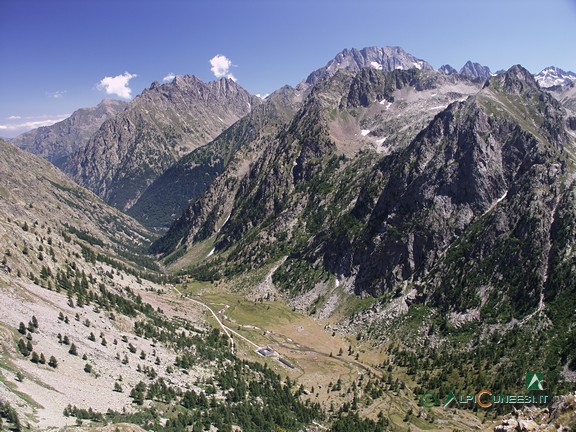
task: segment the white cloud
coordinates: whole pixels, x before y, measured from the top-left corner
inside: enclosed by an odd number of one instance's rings
[[[259,94],[256,94],[257,97],[263,100],[265,100],[269,95],[269,93],[267,93],[263,95]]]
[[[137,77],[137,74],[132,74],[125,72],[124,74],[113,77],[105,77],[99,82],[97,86],[98,90],[105,90],[107,94],[116,95],[122,98],[127,99],[131,99],[131,91],[132,91],[128,85],[131,79]]]
[[[46,95],[50,98],[59,99],[63,97],[67,91],[65,90],[63,91],[47,92]]]
[[[33,129],[45,126],[50,126],[69,117],[71,114],[64,114],[60,115],[43,115],[31,117],[26,117],[27,121],[4,124],[0,124],[0,130],[12,137]],[[22,116],[9,116],[8,120],[21,120]]]
[[[210,60],[211,67],[212,65],[211,70],[214,74],[216,78],[224,78],[222,77],[233,79],[231,80],[236,81],[236,79],[229,70],[233,63],[226,57],[219,54],[215,56]]]
[[[171,72],[166,76],[163,79],[164,82],[169,82],[173,80],[176,76],[175,74]]]

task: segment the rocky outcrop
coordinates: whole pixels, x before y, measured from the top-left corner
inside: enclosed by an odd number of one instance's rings
[[[576,406],[575,395],[558,396],[555,401],[548,407],[541,408],[537,407],[530,407],[520,410],[516,410],[511,414],[506,415],[500,422],[501,423],[493,428],[494,432],[530,431],[540,431],[551,432],[555,431],[566,432],[573,431],[576,426]]]

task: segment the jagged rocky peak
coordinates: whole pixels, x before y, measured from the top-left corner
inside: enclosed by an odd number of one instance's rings
[[[207,85],[199,79],[193,75],[177,75],[172,81],[162,84],[157,81],[152,82],[149,88],[144,91],[142,95],[144,95],[151,91],[156,91],[161,90],[166,91],[173,90],[184,91],[189,89]],[[138,99],[141,95],[140,95],[135,98]]]
[[[91,113],[95,116],[105,119],[111,118],[124,110],[128,107],[129,103],[124,101],[113,99],[103,99],[96,107],[92,108],[86,108],[82,109],[87,113]],[[95,126],[99,121],[94,121]]]
[[[533,75],[526,69],[520,65],[514,65],[504,73],[495,76],[491,78],[486,82],[485,86],[493,86],[496,84],[497,87],[502,89],[508,93],[515,94],[522,94],[527,91],[539,89],[539,85]]]
[[[458,71],[454,68],[451,66],[447,64],[443,65],[438,69],[438,73],[439,72],[446,75],[453,75],[458,73]]]
[[[173,85],[182,87],[199,85],[203,85],[204,83],[203,81],[194,75],[176,75],[172,81],[164,85]]]
[[[177,75],[172,81],[171,83],[175,85],[183,85],[188,81],[194,81],[198,80],[199,81],[194,75]]]
[[[491,72],[489,67],[480,64],[472,61],[467,61],[465,65],[460,69],[459,73],[462,75],[472,79],[485,80],[491,76]]]
[[[279,104],[286,108],[295,112],[300,108],[305,97],[305,93],[300,91],[296,88],[286,85],[275,91],[266,97],[265,101],[274,101],[275,104]]]
[[[310,74],[306,80],[306,84],[313,85],[321,79],[333,75],[340,70],[358,71],[366,67],[371,67],[375,69],[386,71],[392,71],[398,69],[410,69],[415,68],[423,70],[433,70],[433,68],[429,63],[410,54],[399,47],[385,46],[387,47],[369,47],[359,50],[355,48],[349,49],[345,49],[338,54],[323,67]]]
[[[542,88],[551,88],[549,87],[568,85],[576,80],[576,73],[569,71],[565,71],[562,69],[554,66],[550,66],[542,70],[542,71],[535,75],[535,78]]]
[[[150,84],[149,88],[144,90],[144,92],[140,95],[136,96],[135,100],[146,94],[151,91],[174,89],[183,90],[201,85],[206,85],[199,79],[193,75],[178,75],[173,78],[175,79],[165,83],[159,83],[158,81],[154,81]]]
[[[206,101],[210,100],[231,99],[244,103],[251,107],[253,102],[258,105],[258,101],[254,102],[256,98],[249,93],[230,78],[223,78],[210,82],[206,83],[194,75],[178,75],[170,82],[161,84],[156,81],[153,82],[150,87],[134,100],[152,97],[157,94],[166,95],[170,97],[177,95],[181,96],[188,95]]]

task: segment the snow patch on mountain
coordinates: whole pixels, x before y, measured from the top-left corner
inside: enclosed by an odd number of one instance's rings
[[[383,68],[382,64],[378,63],[374,61],[373,60],[370,64],[373,68],[378,70],[382,70]]]

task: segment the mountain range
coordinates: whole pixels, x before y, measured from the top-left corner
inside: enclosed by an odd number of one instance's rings
[[[162,85],[155,83],[132,101],[128,108],[119,115],[104,122],[84,147],[71,155],[63,169],[74,180],[93,191],[112,205],[126,211],[136,202],[153,180],[185,154],[207,143],[240,118],[249,113],[252,108],[260,103],[260,98],[251,95],[230,79],[223,79],[207,84],[192,76],[177,76],[172,82]]]
[[[291,353],[304,365],[303,350],[327,367],[341,360],[363,376],[346,381],[347,393],[321,374],[311,378],[303,365],[302,390],[285,393],[296,417],[282,420],[290,431],[319,420],[334,430],[353,430],[339,424],[357,414],[357,427],[374,423],[374,430],[418,424],[423,428],[445,412],[417,404],[420,394],[470,393],[481,388],[497,393],[523,392],[526,365],[545,374],[549,394],[568,394],[576,376],[576,329],[572,323],[576,302],[576,96],[572,73],[551,66],[535,76],[520,65],[493,74],[488,67],[469,61],[458,71],[447,64],[438,69],[397,47],[347,49],[295,86],[283,86],[262,101],[228,78],[206,83],[193,76],[178,76],[169,84],[154,83],[127,105],[104,101],[95,109],[75,113],[68,121],[22,135],[14,143],[55,163],[67,176],[41,159],[0,140],[2,173],[17,165],[23,169],[1,181],[4,270],[0,279],[5,293],[12,282],[23,291],[57,287],[67,271],[72,284],[64,292],[81,303],[109,289],[133,302],[134,316],[118,305],[116,313],[130,318],[96,317],[99,331],[121,339],[121,331],[151,336],[155,347],[135,338],[145,368],[154,367],[145,352],[157,347],[160,376],[167,381],[157,384],[187,409],[194,404],[183,397],[185,374],[166,365],[183,365],[178,353],[198,330],[182,323],[201,314],[185,305],[190,292],[196,303],[218,305],[217,323],[231,341],[232,353],[205,333],[215,351],[194,341],[201,368],[213,379],[193,381],[198,395],[218,395],[204,414],[231,427],[249,417],[220,411],[219,399],[237,408],[258,400],[255,381],[242,382],[240,376],[269,376],[234,357],[235,340],[257,337],[279,350],[291,348],[295,336],[279,324],[312,318],[328,333],[313,342],[330,344],[331,333],[337,356],[299,341]],[[144,366],[112,362],[135,390]],[[72,311],[63,295],[50,294],[50,316]],[[472,419],[460,409],[454,428],[483,428],[479,413]],[[18,314],[5,311],[4,327],[16,335],[7,352],[16,353]],[[114,347],[88,357],[104,371],[105,359],[122,358]],[[178,296],[166,297],[167,278],[178,284]],[[150,405],[163,410],[166,398],[152,395]],[[287,395],[306,395],[309,411]],[[235,374],[208,372],[210,361]],[[319,399],[316,379],[328,388],[326,399]],[[103,392],[120,380],[105,374]],[[88,289],[74,287],[84,273]],[[140,419],[138,424],[157,427],[160,423]],[[343,354],[340,339],[349,342],[348,355]],[[507,413],[504,405],[494,409],[494,416]],[[177,416],[165,410],[169,427]],[[126,403],[128,396],[114,395],[118,403]],[[188,426],[201,421],[190,413]],[[61,343],[44,346],[59,352]],[[257,313],[233,313],[245,307]],[[245,358],[254,355],[251,344]]]
[[[78,110],[69,118],[50,127],[44,127],[21,135],[13,140],[15,145],[42,156],[64,170],[74,180],[93,191],[106,201],[132,215],[151,228],[164,230],[206,187],[180,188],[172,194],[159,193],[159,184],[173,177],[172,171],[185,160],[179,161],[183,155],[208,143],[226,128],[246,114],[261,102],[260,98],[253,97],[231,80],[220,80],[206,85],[193,76],[178,76],[171,83],[162,85],[155,83],[129,104],[129,109],[122,113],[128,105],[119,101],[104,101],[96,108]],[[416,58],[399,47],[370,47],[362,49],[345,49],[323,67],[313,72],[292,91],[292,98],[302,100],[316,82],[341,70],[358,71],[366,67],[387,72],[414,68],[432,72],[433,67],[424,60]],[[568,82],[574,74],[550,67],[535,75],[538,82],[545,86]],[[459,70],[458,75],[482,83],[492,74],[488,67],[469,61]],[[194,167],[213,166],[206,171],[207,181],[194,183],[198,185],[209,183],[219,169],[213,160],[208,164],[194,162]],[[438,70],[445,75],[457,74],[457,70],[445,64]],[[141,165],[139,155],[150,154]]]
[[[443,320],[438,336],[447,344],[439,352],[459,352],[454,335],[464,326],[481,324],[482,330],[511,337],[505,323],[516,322],[515,332],[528,340],[544,318],[548,329],[538,333],[540,350],[524,354],[544,369],[544,358],[557,365],[547,371],[559,386],[569,376],[555,373],[556,368],[567,371],[575,366],[573,329],[567,325],[567,311],[575,306],[573,238],[574,228],[574,131],[570,126],[570,109],[560,104],[553,94],[544,92],[530,73],[519,65],[484,81],[416,69],[386,72],[370,67],[357,72],[339,71],[317,82],[296,114],[261,155],[255,154],[246,173],[227,169],[151,248],[153,252],[167,257],[167,262],[190,263],[187,257],[207,242],[214,246],[206,258],[186,270],[196,278],[229,279],[276,261],[272,281],[293,307],[322,318],[334,315],[350,295],[378,299],[371,308],[358,315],[350,324],[356,333],[367,331],[370,338],[390,338],[398,334],[398,327],[389,325],[399,319],[398,298],[406,305],[426,311],[429,332],[434,333],[437,320]],[[501,366],[493,368],[509,386],[512,378]],[[432,109],[428,103],[440,94],[446,95],[442,105]],[[466,355],[484,350],[484,344],[466,347]],[[425,340],[412,334],[414,351]],[[547,349],[553,345],[559,348],[552,358]],[[489,379],[485,385],[496,386],[497,382]],[[399,135],[390,136],[387,127]]]
[[[518,224],[523,225],[549,212],[530,205],[522,222],[516,219],[523,214],[510,191],[521,190],[520,199],[524,201],[530,188],[543,190],[528,158],[532,157],[556,175],[545,180],[556,200],[549,206],[558,210],[565,177],[571,178],[569,171],[570,139],[559,103],[552,96],[542,93],[532,75],[520,67],[516,67],[491,79],[481,88],[466,87],[473,97],[453,91],[458,82],[446,82],[437,73],[433,78],[424,72],[396,71],[390,75],[368,69],[355,74],[336,74],[316,87],[292,121],[263,154],[255,158],[249,170],[239,182],[226,181],[228,189],[223,191],[218,180],[153,247],[153,251],[166,253],[215,235],[216,256],[222,252],[230,268],[258,267],[281,250],[290,251],[289,260],[302,261],[311,267],[351,282],[350,289],[359,295],[367,293],[375,297],[407,289],[406,281],[423,291],[430,291],[430,272],[442,267],[447,254],[468,231],[493,214],[509,209],[515,213],[503,216],[509,225],[500,228],[504,234]],[[445,101],[446,108],[431,112],[428,106],[422,105],[418,117],[428,112],[428,119],[399,137],[381,142],[383,135],[371,125],[374,119],[386,124],[384,99],[402,107],[401,95],[406,86],[416,90],[405,98],[414,101],[420,93],[444,91],[453,98]],[[513,309],[530,311],[537,306],[543,288],[540,281],[532,294],[521,284],[515,288],[522,293]],[[551,218],[539,241],[534,231],[530,231],[530,241],[551,242]],[[468,312],[472,304],[450,298],[451,311]],[[475,246],[482,250],[493,250],[499,243],[504,249],[510,240],[493,238],[491,246]],[[534,279],[550,280],[549,268],[535,269]],[[553,258],[531,256],[531,260],[548,262]],[[307,287],[300,281],[300,290],[317,288],[317,282]],[[543,100],[543,107],[533,110],[535,100]],[[445,285],[450,272],[438,277]],[[478,257],[478,267],[488,257]],[[480,270],[474,266],[468,270],[474,274]],[[335,97],[342,94],[347,95],[346,101]],[[314,301],[328,293],[320,291]],[[432,291],[430,298],[441,295]],[[538,250],[532,244],[531,254]],[[491,236],[479,236],[487,241]]]

